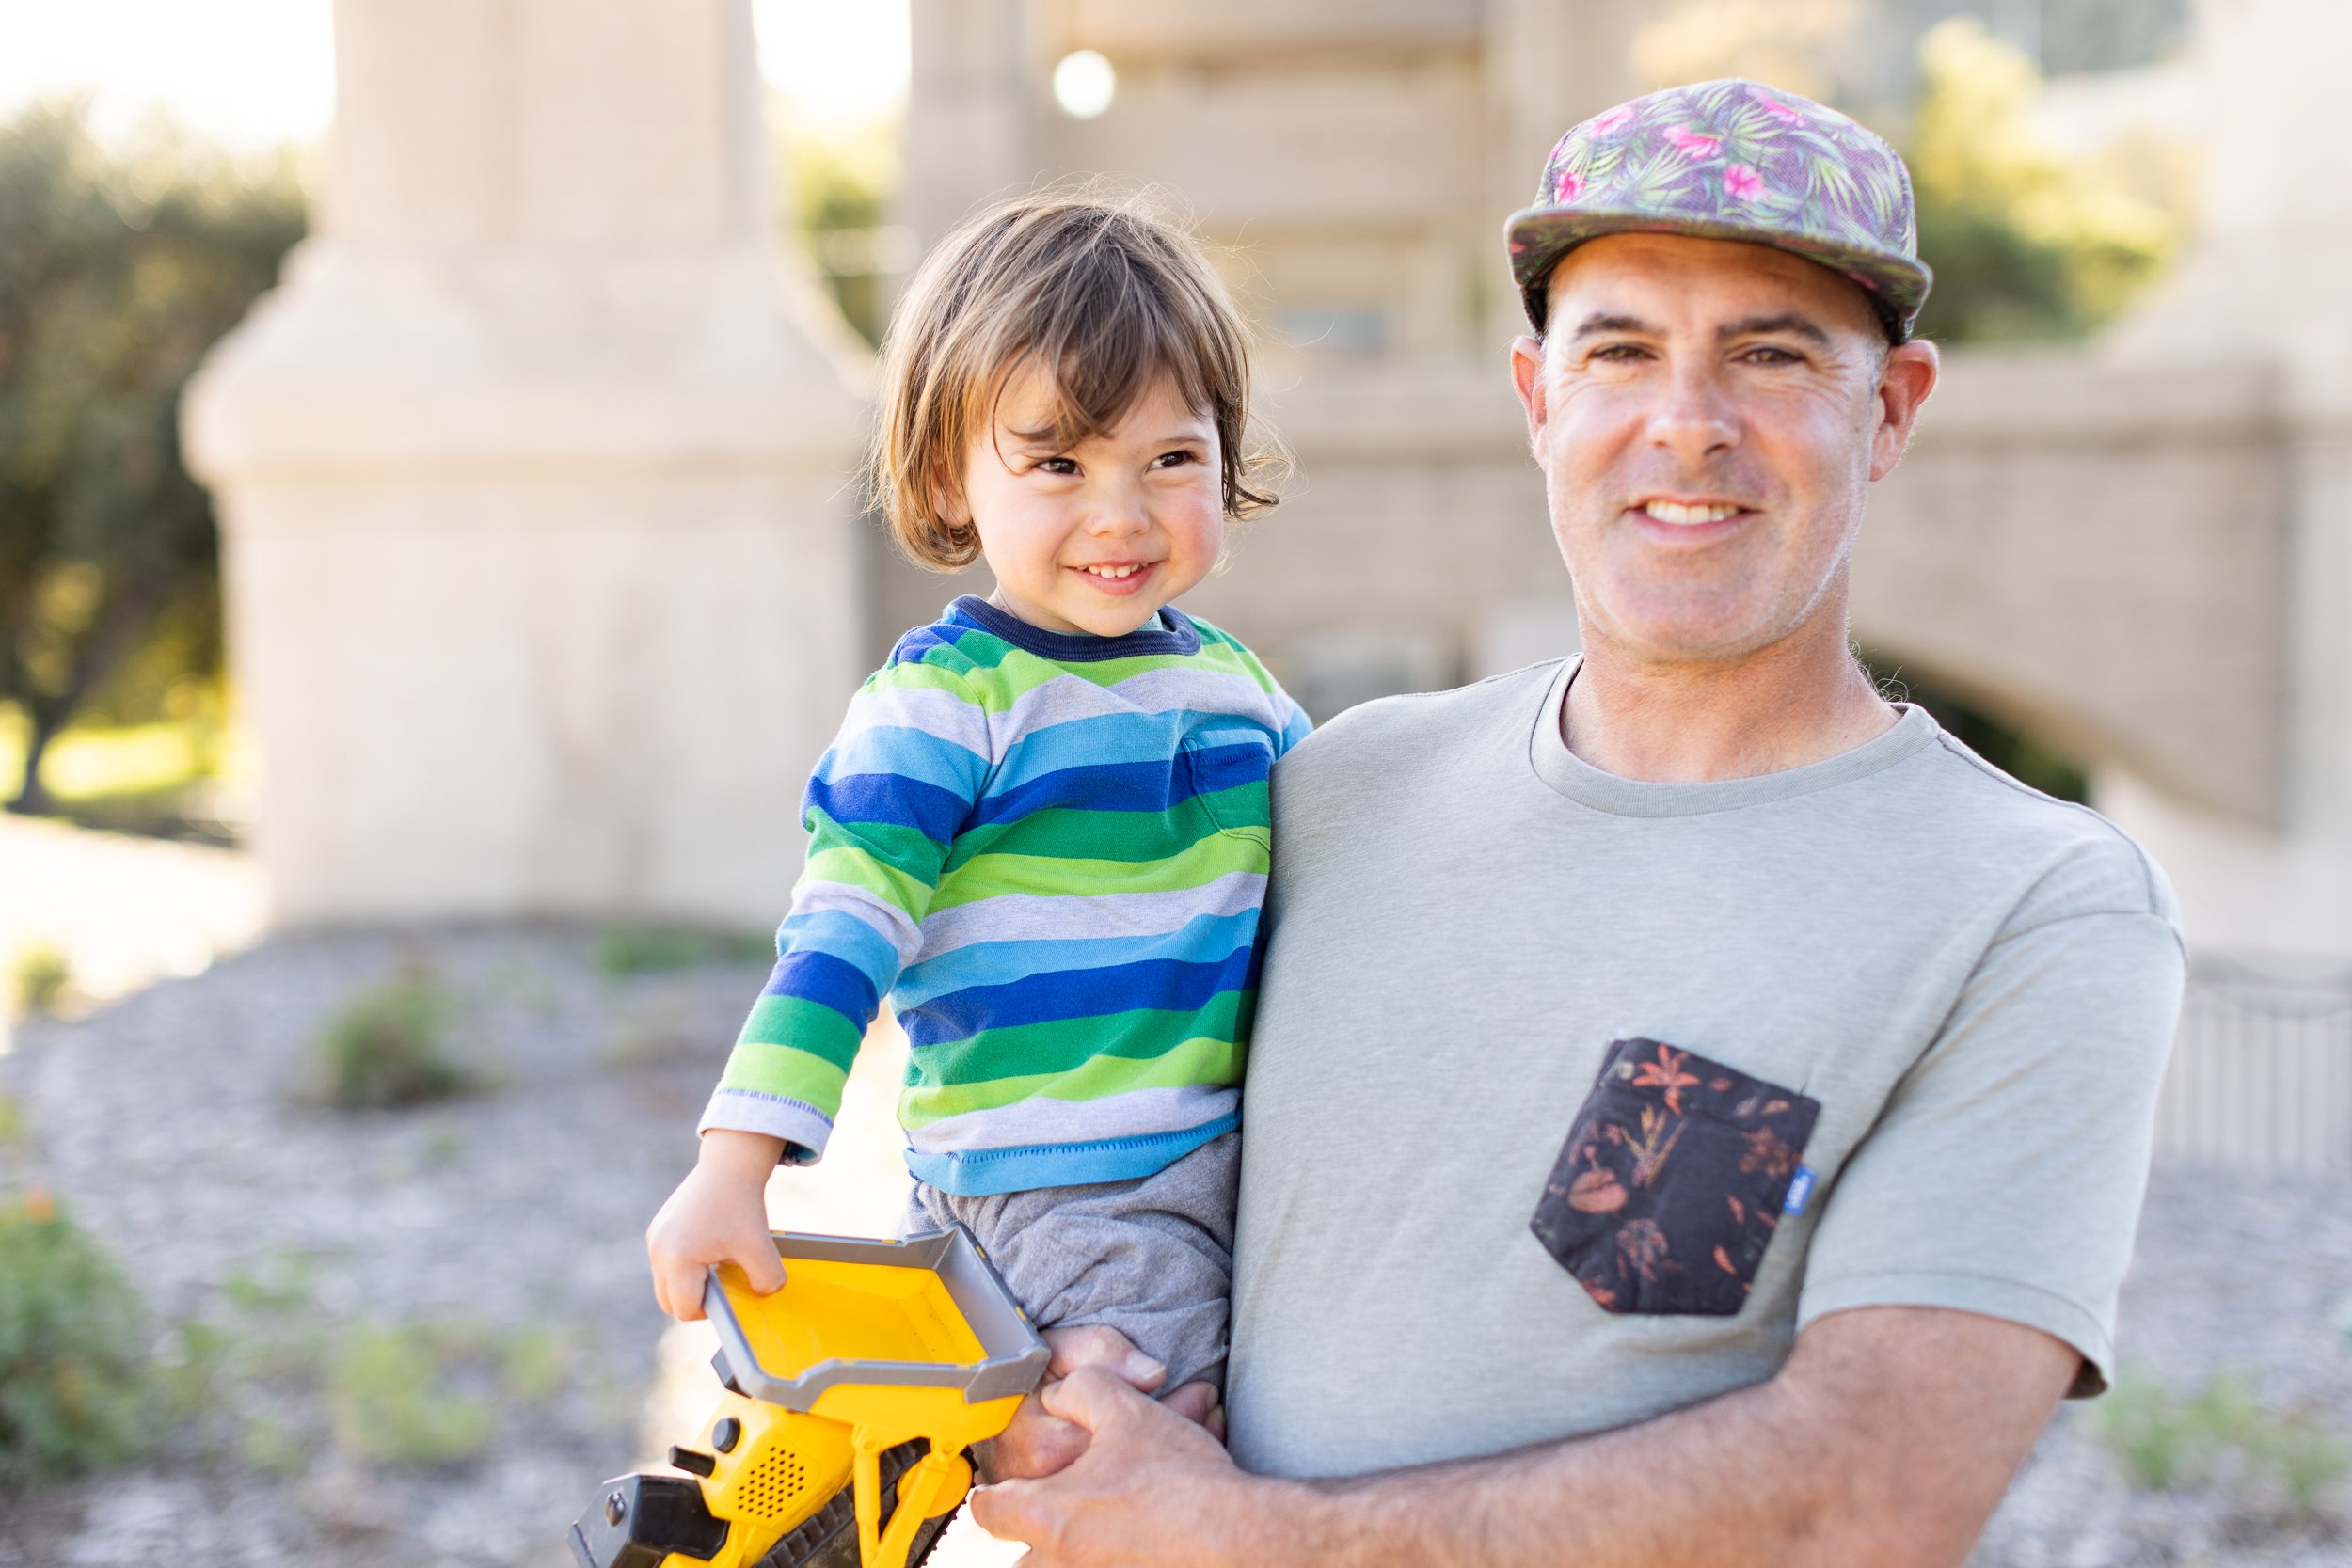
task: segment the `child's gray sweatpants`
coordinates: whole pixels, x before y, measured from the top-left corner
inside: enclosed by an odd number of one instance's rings
[[[1191,1381],[1224,1382],[1240,1133],[1229,1132],[1182,1157],[1154,1174],[1128,1180],[973,1196],[954,1196],[916,1181],[903,1230],[909,1234],[964,1224],[1040,1328],[1104,1324],[1117,1330],[1170,1370],[1163,1395]]]

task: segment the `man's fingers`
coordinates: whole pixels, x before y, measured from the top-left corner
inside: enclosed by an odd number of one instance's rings
[[[1167,1396],[1161,1402],[1165,1407],[1197,1424],[1206,1427],[1217,1404],[1217,1394],[1214,1386],[1206,1382],[1197,1381],[1184,1385]]]
[[[1041,1402],[1048,1413],[1093,1433],[1100,1433],[1108,1423],[1155,1407],[1151,1400],[1111,1371],[1099,1367],[1081,1367],[1061,1381],[1046,1385],[1041,1391]]]
[[[984,1531],[1002,1540],[1026,1542],[1035,1538],[1038,1512],[1033,1498],[1034,1483],[1024,1480],[1007,1480],[977,1488],[969,1493],[969,1508],[972,1518]]]

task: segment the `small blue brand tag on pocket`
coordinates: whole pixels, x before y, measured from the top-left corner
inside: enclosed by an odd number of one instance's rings
[[[1817,1180],[1817,1174],[1810,1166],[1799,1165],[1793,1174],[1784,1203],[1784,1213],[1791,1216],[1803,1214]]]

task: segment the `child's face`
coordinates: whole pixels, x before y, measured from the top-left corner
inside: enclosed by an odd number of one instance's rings
[[[1114,430],[1063,449],[1032,435],[1050,422],[1049,390],[1036,371],[1023,371],[1007,386],[992,428],[972,444],[963,467],[963,499],[1004,608],[1043,630],[1117,637],[1135,630],[1210,572],[1223,546],[1221,451],[1214,420],[1190,409],[1165,377],[1139,396]]]

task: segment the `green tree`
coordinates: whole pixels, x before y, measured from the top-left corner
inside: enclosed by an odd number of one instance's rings
[[[155,131],[137,150],[114,152],[94,139],[80,103],[36,105],[0,126],[0,702],[22,712],[28,743],[11,810],[45,809],[38,768],[49,742],[95,701],[124,698],[126,681],[153,688],[168,673],[217,673],[220,645],[216,537],[210,499],[184,469],[178,443],[178,401],[200,356],[274,280],[282,256],[304,231],[304,206],[288,158],[245,169],[176,135]]]
[[[1956,19],[1932,28],[1920,43],[1921,91],[1906,157],[1915,180],[1921,257],[1935,270],[1934,287],[1917,326],[1922,335],[1945,341],[2064,339],[2086,333],[2117,312],[2159,269],[2177,239],[2181,219],[2130,190],[2092,150],[2054,148],[2037,135],[2029,118],[2041,81],[2032,59],[1969,19]]]

